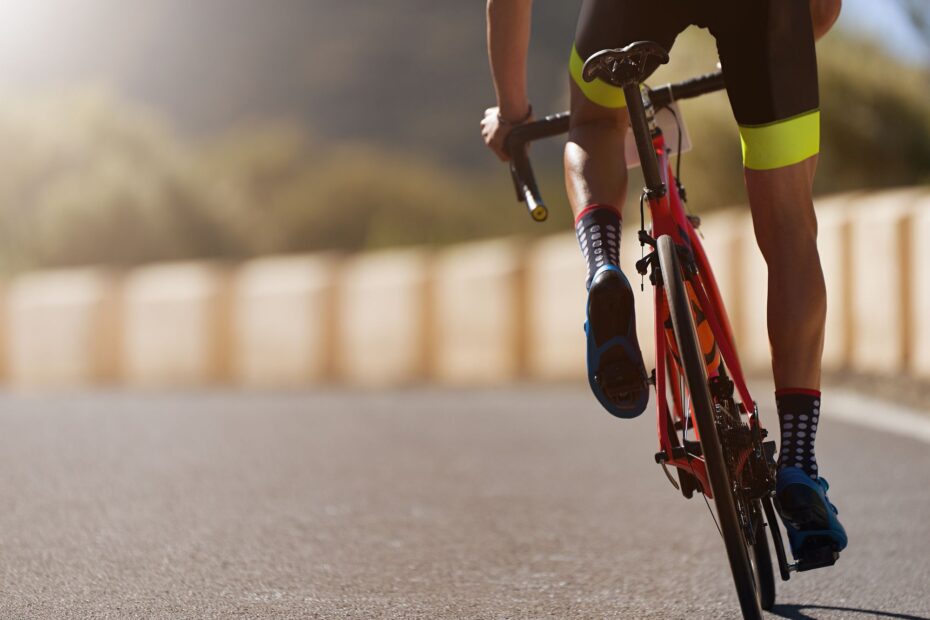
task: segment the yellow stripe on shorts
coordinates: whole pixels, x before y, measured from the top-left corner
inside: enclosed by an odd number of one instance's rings
[[[622,88],[611,85],[599,78],[591,82],[585,82],[582,76],[584,62],[574,45],[572,48],[569,67],[571,76],[587,99],[603,107],[616,109],[626,107],[625,97]]]
[[[820,140],[820,110],[814,110],[791,118],[762,125],[750,126],[739,125],[739,131],[741,139],[744,167],[755,170],[767,170],[781,168],[798,163],[818,153]]]

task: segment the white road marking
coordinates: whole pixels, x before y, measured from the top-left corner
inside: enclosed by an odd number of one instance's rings
[[[849,391],[829,387],[829,404],[825,412],[827,418],[836,419],[885,432],[898,435],[930,444],[930,413]]]

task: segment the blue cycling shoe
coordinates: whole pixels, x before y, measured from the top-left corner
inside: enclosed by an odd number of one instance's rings
[[[792,552],[796,560],[813,564],[817,567],[831,565],[848,543],[846,532],[837,517],[838,510],[829,500],[826,495],[829,485],[824,478],[813,479],[799,467],[788,467],[778,471],[776,486],[776,506],[786,528]]]
[[[622,418],[634,418],[645,410],[649,396],[647,379],[643,361],[635,330],[635,318],[633,292],[627,279],[617,266],[608,264],[601,267],[594,274],[588,297],[585,330],[587,338],[587,368],[589,383],[593,393],[604,408],[613,415]]]

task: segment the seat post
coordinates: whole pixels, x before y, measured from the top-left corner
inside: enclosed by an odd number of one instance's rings
[[[655,196],[660,197],[666,193],[666,187],[662,180],[654,147],[646,116],[642,95],[638,84],[628,82],[623,86],[630,122],[633,131],[647,190]]]

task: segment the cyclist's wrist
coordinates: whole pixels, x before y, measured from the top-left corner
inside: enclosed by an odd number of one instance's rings
[[[504,125],[515,126],[526,122],[532,117],[533,111],[533,107],[528,101],[524,106],[520,107],[505,109],[502,105],[499,109],[498,116],[499,123]]]

